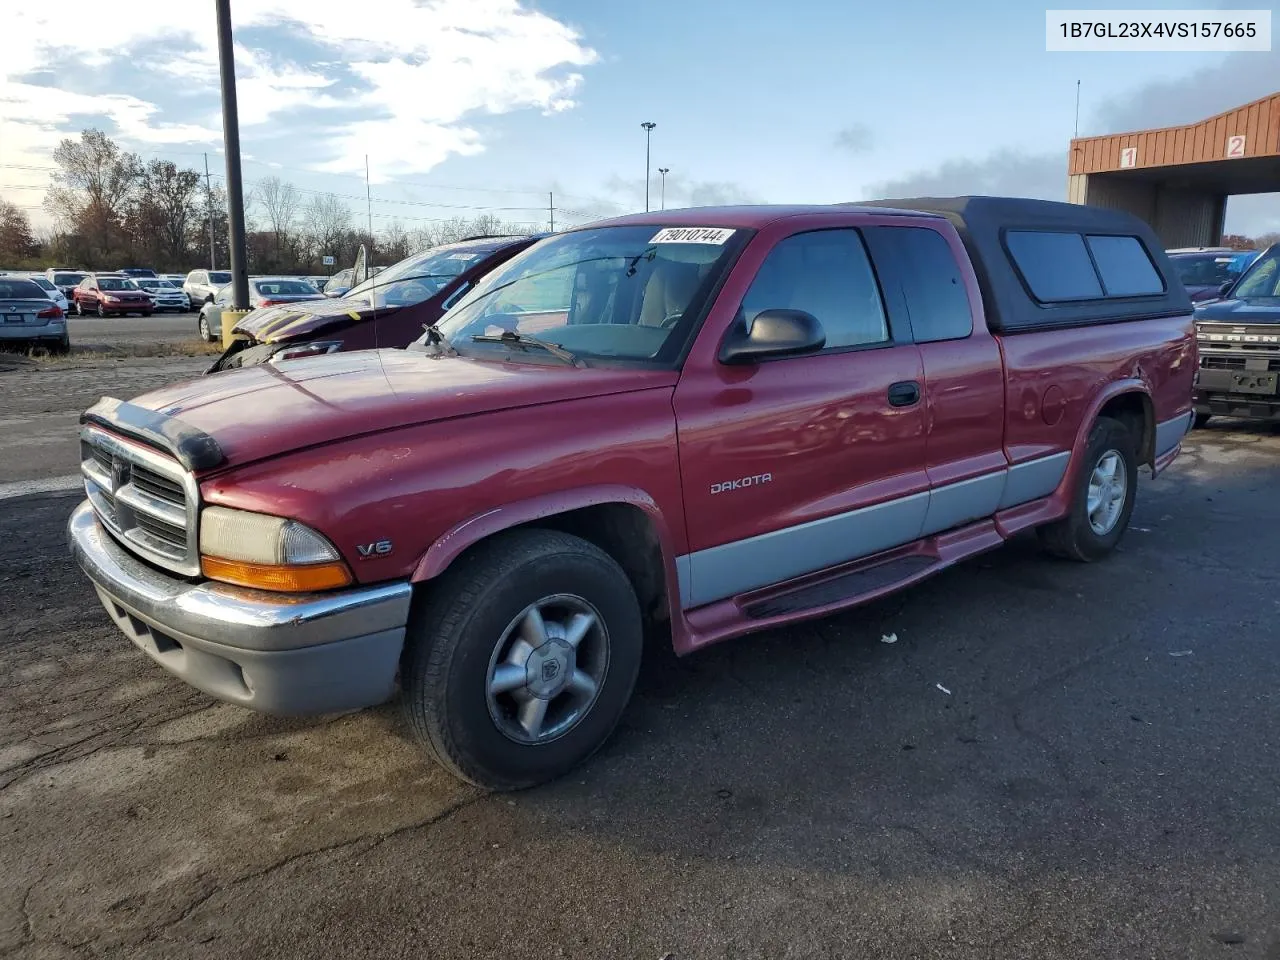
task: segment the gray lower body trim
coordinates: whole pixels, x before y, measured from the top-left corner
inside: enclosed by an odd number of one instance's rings
[[[1174,448],[1191,428],[1194,412],[1189,412],[1156,425],[1155,432],[1155,454],[1158,458]]]
[[[966,522],[988,517],[996,512],[1006,485],[1006,471],[997,472],[938,487],[930,492],[928,510],[920,536],[926,536],[961,525]]]
[[[1049,495],[1062,482],[1070,457],[1069,452],[1062,452],[928,491],[740,540],[703,549],[675,559],[683,608],[693,608],[887,550],[960,525],[992,516],[998,511]]]
[[[1065,474],[1070,458],[1070,452],[1063,452],[1012,465],[1005,473],[1004,489],[997,508],[1004,509],[1049,495],[1056,489]]]

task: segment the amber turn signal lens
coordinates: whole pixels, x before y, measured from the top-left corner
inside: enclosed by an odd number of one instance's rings
[[[354,580],[343,562],[331,562],[297,565],[261,564],[201,556],[202,573],[210,579],[245,587],[280,592],[313,592],[347,586]]]

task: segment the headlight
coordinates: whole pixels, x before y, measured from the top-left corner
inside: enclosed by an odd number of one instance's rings
[[[269,361],[274,364],[288,360],[329,354],[340,350],[342,346],[342,341],[313,341],[283,348],[270,356]]]
[[[118,298],[110,295],[104,295],[103,299],[107,302],[113,303],[118,302]]]
[[[202,572],[211,579],[258,589],[292,592],[304,592],[342,587],[354,582],[349,569],[334,546],[322,535],[295,520],[264,514],[212,506],[201,511],[199,540]]]

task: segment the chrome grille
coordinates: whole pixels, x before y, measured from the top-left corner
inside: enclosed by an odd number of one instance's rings
[[[199,503],[198,488],[193,477],[172,458],[160,452],[121,439],[93,426],[83,426],[81,433],[81,469],[88,497],[100,521],[125,547],[145,559],[180,574],[193,577],[200,572],[196,531]]]

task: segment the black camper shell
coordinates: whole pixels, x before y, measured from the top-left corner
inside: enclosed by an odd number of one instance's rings
[[[1007,334],[1046,329],[1192,315],[1192,302],[1151,226],[1125,211],[1061,202],[1018,198],[966,196],[891,199],[855,202],[844,205],[884,207],[925,212],[945,217],[955,226],[970,257],[983,295],[988,326],[992,331]]]

